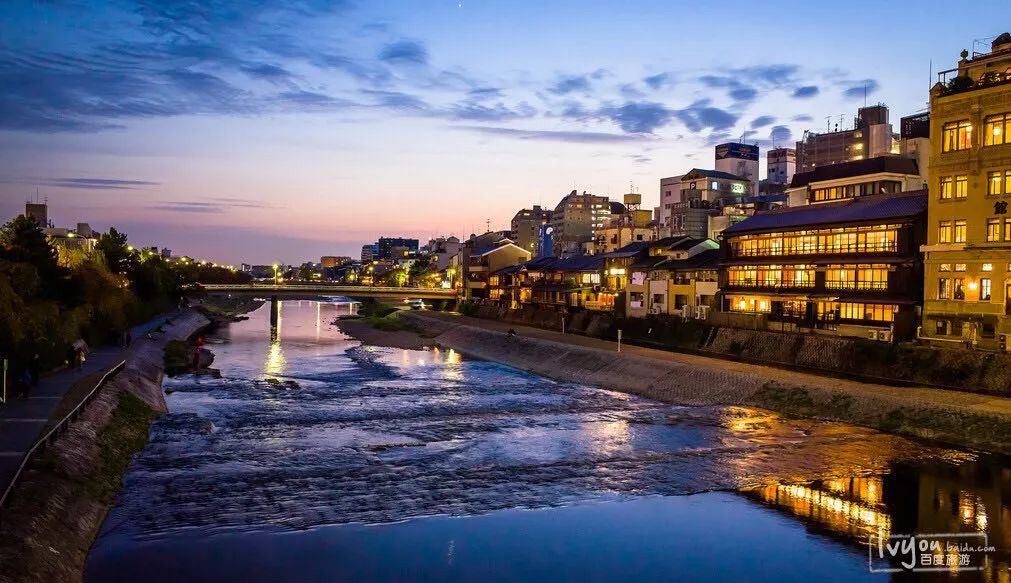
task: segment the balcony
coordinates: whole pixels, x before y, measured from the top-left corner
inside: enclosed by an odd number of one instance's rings
[[[924,313],[955,315],[974,316],[988,315],[991,316],[1002,316],[1006,313],[1004,304],[985,301],[945,300],[926,300],[924,304]]]

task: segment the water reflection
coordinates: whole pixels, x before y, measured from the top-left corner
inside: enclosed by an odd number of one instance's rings
[[[989,553],[980,571],[961,568],[957,549],[934,550],[934,557],[921,559],[959,576],[960,580],[1007,582],[1011,580],[1011,474],[1005,457],[982,457],[958,465],[934,463],[912,464],[893,464],[880,476],[856,476],[830,479],[801,484],[776,483],[744,491],[746,496],[803,521],[810,529],[845,540],[849,544],[865,548],[868,542],[898,534],[983,533],[997,552]],[[919,577],[932,580],[945,575],[936,573],[916,573]]]
[[[275,377],[283,375],[286,362],[282,345],[282,300],[273,300],[270,305],[271,312],[270,329],[270,345],[264,365],[264,370],[265,374]]]

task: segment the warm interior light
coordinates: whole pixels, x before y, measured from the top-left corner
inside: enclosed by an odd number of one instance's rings
[[[972,281],[968,283],[968,288],[973,291],[975,291],[978,287],[978,286],[977,282],[973,281]]]

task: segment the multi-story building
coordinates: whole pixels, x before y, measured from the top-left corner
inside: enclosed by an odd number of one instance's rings
[[[795,174],[786,192],[791,207],[849,199],[871,194],[881,194],[912,191],[925,189],[927,185],[921,174],[916,160],[894,155],[887,155],[869,159],[858,160],[820,167],[807,171]]]
[[[634,262],[630,268],[631,274],[628,282],[625,315],[629,317],[645,317],[649,315],[673,315],[685,317],[703,317],[714,301],[718,289],[717,264],[719,256],[719,243],[710,239],[697,239],[689,237],[664,238],[651,245],[647,254]]]
[[[675,176],[660,179],[660,205],[657,209],[656,215],[656,219],[658,227],[659,236],[664,237],[671,236],[673,205],[681,201],[680,191],[681,181],[681,176]]]
[[[796,150],[792,148],[774,148],[767,151],[767,184],[784,186],[789,185],[796,171]]]
[[[360,259],[362,263],[368,263],[378,258],[378,252],[376,244],[367,244],[362,246]]]
[[[752,194],[758,194],[759,174],[759,146],[736,142],[715,145],[715,170],[744,178],[750,183],[748,192]]]
[[[351,257],[343,256],[322,256],[320,262],[320,268],[325,269],[339,267],[350,263],[353,261]]]
[[[656,239],[656,227],[648,210],[641,210],[641,194],[634,193],[624,195],[624,205],[617,205],[612,202],[612,210],[621,210],[621,212],[607,221],[603,228],[597,230],[595,236],[593,254],[600,254],[612,252],[633,242],[642,241],[651,241]]]
[[[602,228],[611,215],[611,207],[607,196],[597,196],[584,192],[580,194],[574,190],[559,202],[552,213],[551,222],[554,252],[556,256],[567,256],[581,253],[584,243],[593,242],[596,230]]]
[[[834,202],[782,208],[757,214],[727,229],[722,233],[720,283],[721,310],[743,316],[748,327],[801,332],[817,331],[888,341],[908,339],[915,335],[918,311],[922,301],[922,264],[918,247],[923,243],[927,200],[926,191],[906,193],[872,194]]]
[[[851,129],[840,128],[837,124],[834,130],[823,133],[805,132],[801,141],[796,142],[796,163],[798,172],[806,172],[821,166],[874,157],[899,152],[899,136],[894,133],[889,119],[889,112],[887,106],[880,104],[860,108]]]
[[[930,131],[930,125],[929,112],[924,112],[901,118],[900,127],[900,142],[899,155],[916,161],[921,177],[929,183]]]
[[[502,292],[494,272],[531,260],[531,252],[521,248],[508,239],[503,239],[488,247],[476,250],[470,255],[466,269],[465,286],[466,290],[465,297],[479,299],[498,300]]]
[[[417,254],[419,247],[419,240],[406,238],[380,237],[376,245],[377,249],[376,259],[394,259],[395,256],[403,256],[404,252],[408,254]]]
[[[542,227],[551,222],[552,212],[537,205],[529,209],[522,209],[515,214],[510,223],[511,233],[511,239],[520,247],[536,255],[538,242]]]
[[[921,334],[933,342],[968,342],[984,348],[1006,347],[1006,338],[1011,332],[1011,182],[1011,111],[1011,34],[1005,33],[994,39],[989,53],[970,55],[964,50],[956,69],[942,72],[930,93],[930,196],[925,254],[925,302]]]

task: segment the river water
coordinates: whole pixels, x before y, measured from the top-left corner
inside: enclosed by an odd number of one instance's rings
[[[149,444],[130,465],[123,490],[90,553],[86,570],[88,582],[467,581],[563,580],[764,581],[842,581],[943,580],[1007,582],[1011,533],[1011,467],[1006,460],[909,440],[847,425],[785,418],[765,412],[735,407],[679,407],[593,387],[554,381],[443,350],[416,351],[362,346],[330,323],[347,305],[293,300],[282,305],[277,327],[271,328],[269,304],[209,339],[223,378],[184,376],[165,380],[170,413],[154,423]],[[871,539],[916,533],[959,533],[973,542],[983,537],[995,550],[973,556],[970,567],[959,567],[957,551],[933,551],[934,558],[956,563],[915,573],[870,572],[869,554],[877,569],[901,569],[902,558],[880,561]]]

